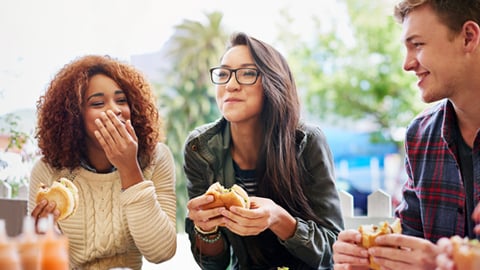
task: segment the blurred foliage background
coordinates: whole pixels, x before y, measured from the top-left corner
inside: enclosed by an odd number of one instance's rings
[[[279,31],[278,40],[271,44],[281,50],[289,61],[302,96],[304,115],[305,119],[316,119],[339,126],[370,125],[370,129],[375,130],[372,136],[373,141],[394,141],[402,152],[403,131],[407,124],[422,108],[412,77],[402,70],[403,50],[400,40],[401,27],[396,23],[391,15],[393,6],[385,1],[353,0],[344,0],[350,26],[348,30],[338,28],[336,22],[331,23],[334,27],[325,30],[320,19],[315,21],[318,30],[308,41],[302,41],[295,34],[295,29],[290,29],[293,19],[286,9],[282,11],[283,21],[278,22]],[[164,81],[154,84],[159,96],[159,102],[167,122],[167,143],[175,154],[177,181],[177,230],[183,233],[187,198],[183,167],[183,143],[189,131],[200,125],[217,119],[220,115],[217,109],[214,96],[214,89],[209,80],[208,68],[218,64],[230,34],[222,25],[222,14],[218,12],[205,14],[206,22],[186,20],[176,26],[176,31],[167,45],[169,62],[173,64]]]
[[[401,28],[392,17],[393,6],[390,0],[375,1],[365,0],[337,0],[345,10],[346,18],[334,18],[328,23],[321,18],[312,18],[315,27],[311,35],[306,39],[300,38],[294,22],[297,18],[291,16],[288,9],[281,10],[282,19],[276,22],[277,28],[271,30],[279,34],[272,45],[281,51],[288,60],[294,74],[302,101],[303,118],[342,128],[357,127],[371,131],[371,142],[394,142],[401,154],[402,150],[404,131],[409,122],[424,106],[418,95],[413,76],[402,70],[403,54],[403,46],[400,39]],[[209,68],[218,64],[222,55],[231,32],[223,25],[223,13],[215,12],[206,13],[204,21],[184,20],[175,26],[174,33],[162,49],[165,53],[161,61],[166,64],[159,79],[152,81],[158,98],[159,107],[166,122],[167,138],[166,142],[171,149],[175,159],[177,200],[177,231],[183,233],[187,199],[186,180],[183,170],[183,144],[189,132],[197,126],[213,121],[220,117],[215,101],[214,88],[209,79]],[[8,149],[22,147],[32,135],[22,132],[18,127],[19,120],[12,115],[8,115],[3,119],[0,131],[9,135]],[[347,19],[347,28],[339,21]],[[261,35],[255,38],[262,39]]]

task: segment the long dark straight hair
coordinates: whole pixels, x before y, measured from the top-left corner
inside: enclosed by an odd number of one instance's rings
[[[262,147],[259,151],[259,157],[257,166],[258,188],[258,195],[272,199],[287,210],[291,215],[318,222],[320,221],[313,211],[304,193],[304,177],[307,173],[302,159],[298,155],[297,133],[300,122],[300,104],[295,82],[287,62],[280,52],[264,42],[249,36],[239,31],[231,36],[229,48],[240,45],[246,45],[249,50],[262,77],[263,88],[265,97],[261,116],[264,128],[264,135]]]

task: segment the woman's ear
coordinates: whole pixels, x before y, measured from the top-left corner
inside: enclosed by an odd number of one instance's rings
[[[465,50],[468,52],[472,52],[477,48],[479,47],[480,39],[480,26],[475,22],[470,20],[466,22],[465,22],[462,28],[462,34],[464,38],[464,42]]]

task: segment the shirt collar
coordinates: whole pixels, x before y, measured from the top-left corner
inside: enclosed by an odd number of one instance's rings
[[[88,163],[86,160],[82,159],[80,161],[80,166],[85,169],[91,172],[98,173],[99,173],[94,167],[89,164]],[[104,173],[110,173],[116,171],[117,169],[116,167],[112,166],[111,170]]]

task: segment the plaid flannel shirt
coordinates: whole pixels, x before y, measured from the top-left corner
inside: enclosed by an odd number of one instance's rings
[[[455,235],[465,236],[466,214],[470,218],[472,213],[466,213],[465,201],[466,194],[459,165],[457,161],[456,128],[456,117],[453,105],[446,99],[423,113],[412,122],[407,131],[405,144],[406,154],[405,165],[408,179],[403,188],[403,199],[396,211],[396,215],[402,219],[403,234],[425,238],[435,243],[440,238]],[[473,161],[473,192],[474,206],[478,203],[480,196],[480,137],[477,131],[472,153]]]

